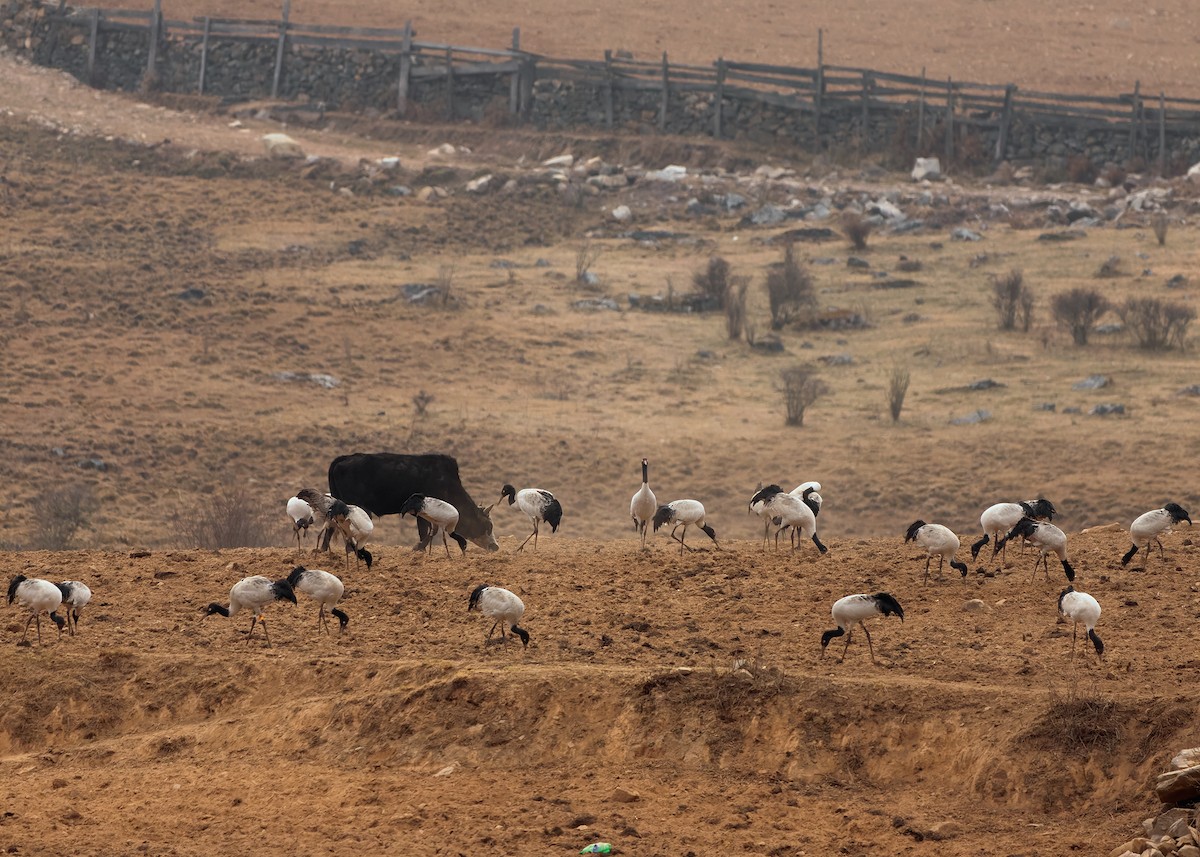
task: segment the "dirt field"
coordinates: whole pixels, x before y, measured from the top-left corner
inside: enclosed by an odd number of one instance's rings
[[[1195,743],[1192,646],[1200,560],[1185,528],[1143,574],[1119,568],[1128,537],[1111,524],[1172,500],[1194,509],[1192,351],[1143,352],[1118,334],[1079,348],[1049,319],[1049,295],[1076,286],[1100,286],[1113,302],[1144,294],[1194,306],[1194,286],[1164,284],[1196,270],[1195,193],[1179,182],[1171,188],[1169,240],[1159,247],[1141,211],[1064,244],[1037,239],[1065,229],[1045,200],[1109,205],[1104,189],[942,184],[918,207],[903,181],[857,165],[785,162],[776,154],[675,141],[548,137],[466,129],[366,126],[341,116],[326,130],[289,129],[320,162],[309,169],[261,160],[259,135],[276,125],[212,112],[208,104],[142,105],[0,57],[0,307],[3,311],[0,431],[8,489],[0,510],[5,574],[84,579],[97,593],[75,636],[18,647],[25,618],[7,607],[0,729],[0,849],[19,854],[569,853],[601,840],[628,854],[1106,854],[1158,809],[1148,786],[1179,746]],[[409,551],[412,524],[378,523],[375,569],[346,571],[346,635],[320,636],[311,602],[267,609],[273,648],[242,641],[249,619],[200,618],[245,574],[285,575],[295,558],[282,502],[304,484],[320,487],[334,455],[381,449],[454,453],[475,500],[492,503],[504,482],[554,489],[566,509],[563,528],[532,553],[513,553],[528,524],[508,507],[493,512],[502,552],[423,560]],[[777,227],[745,226],[741,214],[688,213],[689,197],[709,206],[716,189],[747,195],[750,207],[810,198],[862,204],[892,194],[931,224],[919,232],[872,235],[864,269],[849,269],[845,239],[797,246],[825,310],[852,309],[871,321],[862,331],[783,329],[780,357],[728,340],[720,316],[630,312],[627,295],[682,292],[714,253],[751,281],[749,317],[767,329],[763,278],[782,253]],[[1102,603],[1103,663],[1054,618],[1062,571],[1029,579],[1033,555],[1010,554],[1006,570],[921,583],[923,557],[900,537],[912,519],[941,520],[972,542],[986,504],[1045,494],[1058,505],[1081,587]],[[830,553],[761,554],[745,503],[758,482],[822,481],[821,535]],[[703,498],[724,550],[679,556],[662,533],[641,553],[625,513],[645,455],[659,499]],[[652,169],[679,162],[710,176],[674,188],[647,182],[619,194],[566,194],[538,175],[537,162],[563,152]],[[886,590],[898,596],[907,616],[871,623],[878,665],[856,633],[844,664],[818,646],[837,596]],[[478,582],[506,585],[526,599],[530,649],[482,645],[487,623],[465,607]],[[235,490],[265,549],[195,550],[195,525]],[[1020,268],[1039,299],[1030,332],[997,331],[988,276]],[[817,365],[830,388],[796,429],[784,426],[778,371],[799,361]],[[59,489],[85,500],[66,553],[41,551],[71,512],[45,510]],[[899,365],[913,378],[901,421],[886,416],[886,378]],[[402,288],[419,283],[450,288],[444,307],[410,303]],[[908,288],[877,288],[880,275],[894,280],[902,258],[921,262]],[[464,183],[487,173],[511,191],[468,195]],[[427,203],[390,190],[447,187],[449,196]],[[775,184],[751,178],[763,162],[795,171]],[[576,300],[606,296],[622,311],[579,312]],[[594,290],[574,284],[583,256],[601,281]],[[283,372],[332,376],[335,387],[284,379]],[[470,147],[447,161],[428,154],[443,141]],[[1112,379],[1102,391],[1072,389],[1092,373]],[[1089,417],[1105,401],[1125,404],[1125,416]],[[382,177],[372,162],[391,154],[404,166]],[[949,422],[980,408],[993,417],[975,426]],[[960,224],[981,232],[981,243],[949,239]],[[1120,257],[1118,277],[1095,278],[1108,257]],[[627,203],[633,224],[617,226],[609,212]],[[340,557],[304,559],[342,574]],[[630,228],[674,233],[639,242]],[[978,15],[1016,8],[983,2]]]

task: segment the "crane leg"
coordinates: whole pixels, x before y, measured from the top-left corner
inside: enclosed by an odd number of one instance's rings
[[[875,657],[873,651],[873,647],[871,637],[868,629],[865,623],[859,622],[866,636],[869,648],[871,659],[873,664],[876,663]]]
[[[844,659],[848,650],[848,647],[851,641],[852,637],[852,629],[846,631],[846,639],[842,655],[838,663],[844,662]]]

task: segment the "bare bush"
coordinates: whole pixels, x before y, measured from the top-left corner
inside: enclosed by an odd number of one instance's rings
[[[1089,334],[1097,319],[1110,309],[1109,301],[1095,289],[1075,288],[1068,291],[1057,294],[1051,299],[1051,311],[1058,325],[1070,330],[1074,343],[1081,346],[1087,345]]]
[[[1121,261],[1119,256],[1111,255],[1099,268],[1095,276],[1098,278],[1111,278],[1119,276],[1121,272]]]
[[[445,307],[450,305],[455,299],[453,293],[453,285],[455,270],[453,265],[442,265],[439,266],[435,282],[439,292],[441,306]]]
[[[706,269],[693,275],[693,283],[697,291],[709,298],[722,308],[726,306],[725,301],[731,287],[731,266],[726,260],[718,256],[712,256],[708,261]]]
[[[1116,311],[1127,329],[1140,347],[1150,349],[1184,348],[1187,327],[1196,317],[1196,312],[1189,307],[1153,298],[1128,298],[1123,305],[1117,306]]]
[[[1087,184],[1093,183],[1099,174],[1096,167],[1087,155],[1081,154],[1076,154],[1069,157],[1066,164],[1066,170],[1069,180],[1076,183]]]
[[[603,249],[601,246],[593,244],[585,238],[578,246],[576,250],[575,267],[575,284],[583,286],[592,286],[591,268],[595,263],[601,254]]]
[[[97,505],[92,489],[87,485],[78,483],[45,488],[31,500],[33,515],[33,529],[30,534],[31,545],[36,548],[50,550],[68,550],[74,537],[80,529],[86,526],[89,517]]]
[[[794,318],[802,308],[816,304],[812,276],[796,261],[792,243],[788,242],[785,247],[784,260],[767,273],[766,285],[772,321],[772,328],[777,331]]]
[[[862,251],[867,249],[867,240],[872,228],[871,222],[860,214],[856,212],[848,212],[843,215],[842,226],[847,238],[855,250]]]
[[[898,422],[899,420],[910,381],[910,374],[908,368],[896,366],[892,369],[889,379],[887,397],[890,415],[893,422]]]
[[[1004,276],[992,275],[991,279],[993,295],[992,304],[997,313],[998,325],[1001,330],[1015,330],[1019,323],[1023,332],[1028,332],[1032,323],[1034,300],[1033,292],[1025,285],[1021,271],[1014,269]]]
[[[726,329],[729,339],[738,340],[746,329],[746,305],[749,282],[748,278],[742,277],[734,277],[728,285],[723,301],[726,323]]]
[[[243,485],[228,483],[205,495],[203,502],[176,509],[173,518],[179,539],[186,544],[205,549],[218,549],[244,547],[262,547],[268,545],[269,515],[262,503]]]
[[[421,390],[411,398],[412,403],[414,407],[416,416],[420,417],[425,415],[428,407],[436,398],[432,395],[423,390]]]
[[[1167,236],[1169,227],[1169,218],[1166,212],[1160,211],[1153,216],[1152,225],[1153,231],[1159,245],[1164,247]]]
[[[830,390],[811,367],[799,365],[782,370],[781,375],[786,411],[786,424],[790,426],[802,426],[805,412],[816,400]]]

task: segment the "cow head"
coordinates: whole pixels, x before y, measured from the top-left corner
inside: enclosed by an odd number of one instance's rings
[[[484,520],[484,528],[482,533],[472,537],[468,539],[481,547],[489,551],[496,551],[500,548],[493,532],[493,524],[490,518],[490,514],[495,505],[494,503],[485,507],[481,505],[478,508]]]

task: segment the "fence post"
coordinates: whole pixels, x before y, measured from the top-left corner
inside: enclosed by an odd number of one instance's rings
[[[869,92],[871,80],[869,72],[863,71],[861,78],[861,125],[862,143],[863,151],[870,151],[869,105]]]
[[[1016,86],[1010,83],[1006,85],[1004,103],[998,135],[995,158],[998,163],[1005,160],[1006,156],[1012,116],[1012,107]]]
[[[281,76],[286,42],[291,0],[284,0],[277,44],[277,49],[272,84],[271,95],[272,99],[278,97],[279,84]]]
[[[605,72],[604,89],[605,123],[608,130],[612,129],[614,120],[613,93],[612,52],[608,48],[604,52]]]
[[[1135,81],[1135,85],[1132,100],[1130,127],[1129,150],[1129,158],[1133,159],[1136,153],[1136,149],[1138,128],[1138,119],[1140,95],[1140,81]]]
[[[98,8],[92,8],[90,13],[88,49],[86,72],[86,77],[88,85],[94,85],[94,74],[97,49],[100,12]]]
[[[155,73],[162,18],[161,0],[155,0],[149,25],[149,41],[146,74],[147,81],[152,83]]]
[[[446,76],[446,100],[447,120],[454,120],[454,82],[452,47],[447,46],[445,50]]]
[[[947,80],[946,115],[945,158],[947,165],[952,161],[954,150],[954,96],[952,80],[949,76]]]
[[[716,81],[714,93],[714,116],[713,137],[720,140],[723,134],[722,125],[722,107],[726,74],[726,64],[723,58],[719,58],[716,64]]]
[[[512,50],[514,54],[513,60],[516,65],[510,82],[509,109],[510,115],[515,116],[519,115],[520,79],[520,73],[521,63],[515,55],[520,49],[520,27],[514,27],[512,33]]]
[[[411,63],[412,23],[411,19],[406,21],[403,34],[399,69],[397,99],[397,112],[400,118],[404,118],[407,110],[408,93]]]
[[[534,98],[533,92],[535,81],[537,76],[536,61],[533,57],[523,59],[521,66],[520,116],[524,119],[530,118],[533,110]]]
[[[814,83],[814,151],[821,151],[821,123],[824,92],[823,47],[823,29],[819,28],[818,33],[817,65]]]
[[[662,88],[660,105],[659,128],[659,132],[666,133],[667,125],[669,102],[669,68],[667,51],[662,53],[662,65],[661,76]]]
[[[917,126],[915,148],[917,156],[921,156],[923,148],[925,101],[926,79],[926,68],[922,66],[921,75],[921,80],[918,97],[918,107]]]
[[[1166,173],[1166,139],[1165,116],[1165,91],[1160,90],[1159,107],[1159,136],[1158,169],[1160,177],[1165,177]]]
[[[205,89],[208,51],[211,31],[211,18],[205,15],[204,20],[200,60],[198,87],[198,94],[203,96]]]

